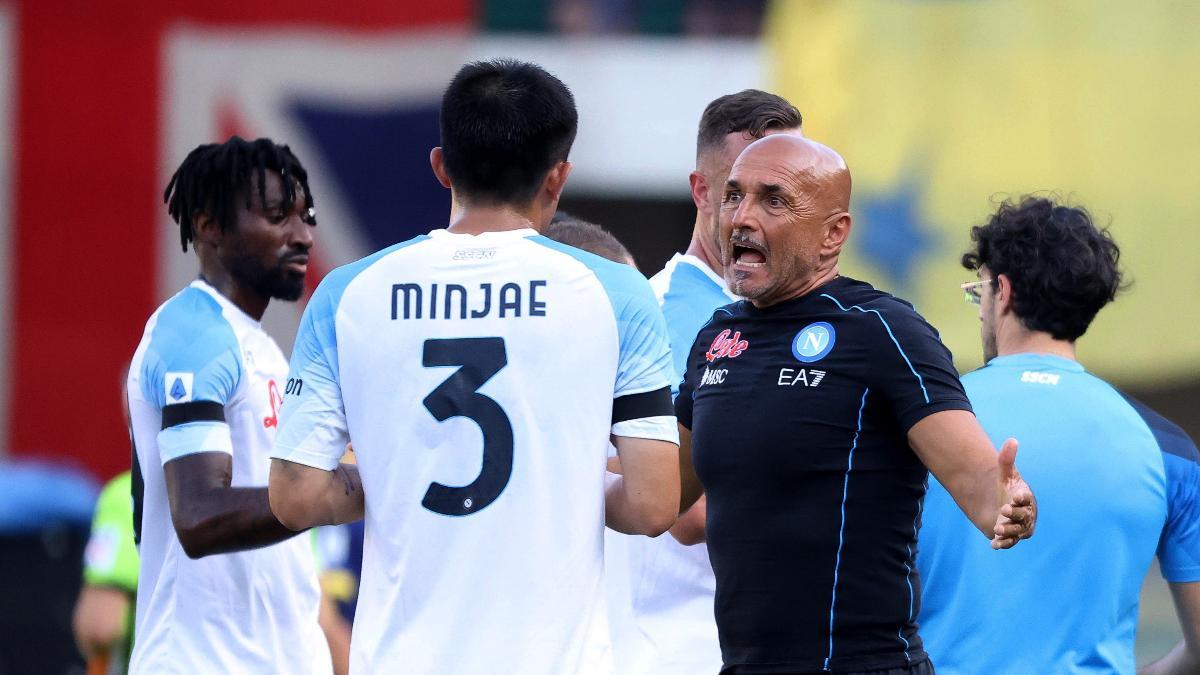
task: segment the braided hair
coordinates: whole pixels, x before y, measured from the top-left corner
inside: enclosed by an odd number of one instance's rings
[[[170,216],[180,226],[180,239],[183,250],[187,251],[189,242],[195,239],[193,220],[196,213],[206,213],[217,222],[223,231],[231,229],[236,221],[236,196],[244,194],[246,209],[252,208],[252,176],[256,177],[260,203],[266,203],[266,174],[268,170],[281,174],[284,204],[294,204],[298,188],[303,191],[305,212],[301,214],[305,221],[315,225],[314,204],[305,169],[287,145],[280,145],[265,137],[250,141],[234,135],[227,142],[201,145],[191,151],[173,175],[163,195]]]

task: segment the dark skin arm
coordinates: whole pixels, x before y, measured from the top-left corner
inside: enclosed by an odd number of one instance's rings
[[[201,452],[174,459],[163,466],[173,524],[185,553],[191,558],[262,547],[279,542],[298,533],[281,525],[270,509],[267,487],[231,488],[232,470],[232,456],[222,452]]]

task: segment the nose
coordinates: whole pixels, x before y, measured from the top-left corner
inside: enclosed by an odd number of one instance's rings
[[[297,214],[293,214],[288,219],[288,246],[295,248],[302,248],[306,250],[310,249],[313,244],[313,235],[312,230],[315,226],[306,222]]]
[[[745,198],[736,206],[730,219],[730,225],[733,230],[750,229],[756,229],[757,222],[754,217],[754,210],[752,206],[753,199]]]

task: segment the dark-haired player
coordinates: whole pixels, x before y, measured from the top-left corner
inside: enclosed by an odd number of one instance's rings
[[[918,565],[925,585],[919,625],[940,673],[1134,673],[1134,644],[1140,587],[1155,554],[1171,587],[1185,639],[1169,656],[1145,669],[1146,673],[1200,673],[1200,466],[1196,446],[1181,429],[1088,372],[1077,360],[1075,345],[1101,308],[1114,299],[1121,285],[1118,247],[1082,208],[1066,206],[1038,196],[1002,204],[986,224],[972,228],[973,248],[962,257],[963,266],[978,273],[978,280],[964,285],[969,300],[978,305],[986,367],[964,376],[963,383],[984,429],[997,441],[1012,433],[1021,439],[1021,467],[1043,506],[1036,540],[999,557],[965,544],[972,530],[940,483],[931,480],[926,499]],[[996,637],[1010,632],[1015,623],[1026,637],[1016,651]]]
[[[725,286],[719,236],[719,214],[724,185],[734,160],[752,141],[776,133],[800,133],[802,118],[800,112],[784,98],[766,91],[748,89],[716,98],[705,107],[698,126],[695,169],[689,177],[696,215],[691,239],[684,253],[678,253],[650,280],[663,311],[670,335],[675,388],[684,377],[687,355],[698,331],[710,318],[715,309],[737,299]],[[719,670],[721,660],[713,609],[715,582],[706,546],[695,544],[703,540],[707,502],[703,497],[681,517],[671,531],[673,537],[627,540],[630,583],[630,606],[636,630],[618,632],[617,659],[629,672],[686,675]]]
[[[1032,493],[1015,468],[1016,441],[1009,441],[999,455],[974,417],[948,352],[931,326],[906,303],[863,282],[839,276],[838,259],[851,229],[849,169],[832,149],[799,136],[780,134],[754,141],[736,159],[725,186],[720,219],[725,281],[744,300],[719,309],[700,331],[687,359],[687,374],[675,402],[680,424],[689,429],[695,468],[708,500],[706,538],[716,580],[715,611],[726,673],[932,673],[915,624],[920,585],[914,562],[922,499],[928,474],[935,474],[994,548],[1006,548],[1031,535],[1037,515]],[[965,544],[988,549],[987,540],[977,538]]]
[[[636,270],[538,235],[554,215],[568,172],[577,119],[573,97],[563,83],[533,64],[499,60],[465,65],[445,90],[440,115],[441,145],[430,153],[434,174],[453,194],[449,225],[336,270],[322,282],[305,312],[296,342],[270,479],[270,502],[282,522],[295,529],[365,517],[366,542],[351,651],[351,672],[555,674],[612,672],[604,596],[604,524],[628,533],[658,535],[670,528],[679,506],[678,431],[670,407],[670,363],[665,325],[648,283]],[[613,436],[625,474],[604,488],[609,435]],[[348,471],[337,462],[352,438],[359,470]]]
[[[234,136],[225,143],[203,145],[190,152],[173,176],[164,196],[171,216],[179,225],[183,250],[191,243],[200,261],[200,277],[161,306],[149,320],[130,367],[128,392],[136,470],[142,477],[140,511],[135,507],[141,555],[132,672],[329,673],[331,668],[329,649],[317,623],[319,592],[310,541],[282,525],[270,511],[266,486],[279,405],[285,386],[286,358],[258,322],[272,297],[295,301],[301,295],[315,219],[305,168],[287,147],[262,138],[250,142]]]

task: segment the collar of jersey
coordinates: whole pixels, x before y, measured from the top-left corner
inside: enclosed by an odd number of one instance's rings
[[[702,260],[695,256],[684,253],[676,253],[668,264],[687,264],[697,269],[722,290],[723,293],[732,301],[736,301],[741,299],[730,291],[721,277],[710,267]]]
[[[989,367],[1003,367],[1048,369],[1072,372],[1085,372],[1085,368],[1077,361],[1055,355],[1034,353],[1017,353],[994,358],[985,365]]]
[[[190,287],[195,288],[210,295],[224,310],[230,310],[227,312],[223,312],[227,318],[242,322],[249,327],[261,329],[261,323],[247,314],[240,308],[203,279],[198,278],[190,284]]]
[[[449,232],[446,228],[432,230],[429,234],[432,239],[451,241],[459,243],[465,243],[478,244],[522,239],[538,235],[537,231],[531,228],[523,228],[511,230],[483,232],[477,235]]]

